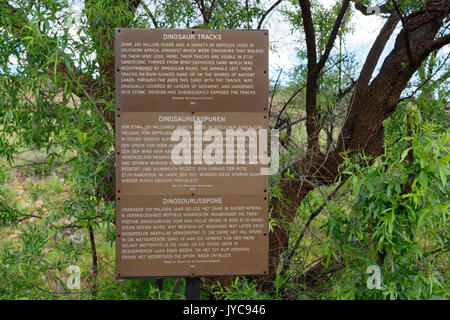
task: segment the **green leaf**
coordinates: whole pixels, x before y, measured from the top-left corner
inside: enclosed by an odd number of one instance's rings
[[[446,175],[445,168],[444,166],[440,166],[438,170],[439,170],[439,174],[441,179],[441,181],[444,187],[447,185],[447,179]]]
[[[401,156],[400,161],[401,162],[403,162],[406,157],[408,154],[408,153],[411,149],[412,148],[408,148],[404,150]]]

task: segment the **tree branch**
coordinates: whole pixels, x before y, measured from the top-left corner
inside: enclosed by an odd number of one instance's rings
[[[416,64],[405,64],[408,60],[406,44],[403,34],[404,30],[398,34],[394,47],[384,61],[378,74],[368,86],[370,78],[388,38],[388,33],[381,32],[369,54],[359,79],[339,141],[337,150],[341,152],[345,150],[357,151],[366,146],[367,142],[384,120],[394,112],[401,94],[418,68],[433,50],[434,38],[441,28],[443,20],[448,18],[450,6],[450,0],[427,0],[425,7],[412,13],[405,19],[411,42],[415,52]],[[387,29],[388,24],[392,21],[392,15],[382,29]],[[395,24],[391,23],[392,29]]]
[[[300,0],[300,6],[301,8],[303,25],[306,39],[308,67],[307,77],[306,98],[306,107],[307,119],[306,123],[307,139],[307,145],[308,151],[313,151],[314,154],[319,151],[319,127],[317,119],[317,106],[316,108],[317,100],[318,81],[317,60],[317,56],[315,34],[311,11],[310,2],[309,0]]]
[[[428,77],[424,80],[422,82],[409,96],[399,99],[399,103],[403,101],[408,100],[414,97],[417,92],[428,83],[431,82],[432,78],[438,73],[439,73],[442,68],[446,63],[450,56],[447,56],[445,60],[443,62],[435,71],[428,75]],[[446,80],[445,79],[450,75],[450,70],[449,70],[441,76],[437,81],[439,83]]]
[[[257,29],[258,30],[260,30],[265,19],[269,14],[271,12],[284,0],[279,0],[273,4],[261,17],[258,24]]]
[[[91,285],[92,293],[92,294],[95,298],[97,295],[97,288],[98,268],[98,261],[97,254],[94,231],[91,224],[89,222],[87,226],[88,230],[90,239],[91,246],[92,264],[92,270],[94,278],[94,282],[92,286]]]
[[[403,28],[402,33],[403,31],[404,38],[406,42],[406,48],[408,59],[411,65],[415,67],[416,63],[413,53],[411,42],[408,31],[407,25],[405,19],[402,14],[396,0],[392,0],[393,5],[397,14],[401,21]]]
[[[64,79],[66,76],[62,70],[72,69],[74,74],[74,78],[71,78],[73,86],[77,95],[81,97],[80,90],[83,87],[91,93],[100,90],[98,84],[90,77],[76,68],[74,64],[68,56],[63,50],[56,48],[60,52],[59,56],[64,56],[65,60],[58,63],[55,69],[55,63],[50,63],[47,71],[50,76],[55,75],[54,70],[60,73]],[[12,20],[12,28],[11,32],[16,36],[20,38],[31,37],[33,36],[31,29],[25,27],[32,24],[27,17],[19,8],[15,8],[6,1],[0,1],[0,8],[2,8],[3,13],[6,13]],[[52,42],[50,38],[45,35],[40,35],[49,39],[49,42]]]
[[[395,28],[399,20],[398,16],[392,15],[387,20],[373,44],[369,52],[365,62],[361,70],[360,75],[357,81],[357,89],[358,93],[365,89],[368,85],[381,55]]]
[[[324,52],[318,63],[316,72],[320,72],[320,71],[324,66],[326,62],[327,61],[332,49],[339,30],[341,26],[349,5],[350,1],[351,0],[344,0],[341,8],[339,12],[334,25]]]
[[[274,97],[277,89],[278,85],[283,69],[281,67],[277,77],[276,81],[272,90],[272,92],[269,105],[269,111],[268,109],[269,116],[270,116],[273,104]]]
[[[195,0],[195,2],[197,5],[201,13],[203,20],[204,25],[206,25],[208,24],[207,20],[208,22],[207,16],[206,9],[205,5],[204,0]]]
[[[208,19],[207,21],[207,25],[209,25],[212,15],[212,11],[213,12],[216,1],[217,0],[212,0],[211,5],[208,12],[207,19]]]
[[[351,92],[351,91],[355,86],[357,82],[355,80],[351,79],[351,81],[350,85],[347,86],[344,90],[340,90],[336,95],[335,93],[335,98],[336,100],[340,100],[346,96],[347,94]]]
[[[284,104],[282,108],[277,117],[275,128],[277,128],[280,120],[283,114],[287,107],[293,100],[306,86],[307,85],[301,85],[291,96]]]
[[[285,276],[291,263],[291,261],[295,254],[300,244],[303,239],[306,232],[309,228],[312,222],[321,212],[333,197],[335,197],[340,188],[344,185],[345,181],[344,179],[328,196],[326,200],[322,204],[321,206],[311,213],[300,234],[291,249],[290,252],[284,262],[282,269],[279,276],[283,279]]]
[[[159,28],[159,24],[155,17],[150,10],[147,5],[143,2],[142,1],[142,5],[144,9],[149,16],[152,21],[153,24],[155,28]]]
[[[450,34],[448,34],[444,36],[435,40],[434,41],[432,45],[430,46],[429,50],[430,52],[441,49],[444,46],[450,44]]]
[[[309,0],[300,0],[300,6],[301,8],[303,25],[306,39],[307,50],[308,68],[316,69],[316,59],[317,61],[316,43],[314,26],[311,13],[310,2]]]
[[[356,118],[355,118],[359,111],[360,106],[360,102],[368,86],[380,57],[396,26],[399,20],[399,18],[395,15],[391,15],[386,21],[370,50],[363,66],[356,84],[355,88],[348,110],[346,124],[341,133],[338,144],[338,148],[343,149],[345,148],[345,141],[343,140],[350,137],[355,125]]]

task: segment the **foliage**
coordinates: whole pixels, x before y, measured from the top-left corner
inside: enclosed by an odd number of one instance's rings
[[[360,161],[354,162],[347,158],[342,173],[348,176],[345,185],[349,187],[353,198],[349,212],[337,209],[331,214],[324,227],[333,245],[333,253],[338,252],[347,263],[347,267],[333,278],[341,284],[333,294],[338,298],[354,298],[429,299],[434,296],[448,297],[448,252],[450,243],[449,230],[448,178],[450,174],[449,137],[445,128],[425,122],[419,110],[413,105],[409,105],[399,111],[404,120],[402,130],[408,130],[406,123],[410,124],[410,134],[403,132],[398,142],[387,147],[383,159],[377,159],[374,164],[361,166]],[[380,265],[383,279],[381,290],[370,291],[366,286],[364,272],[369,265]],[[407,159],[410,150],[414,156],[411,162]]]
[[[12,0],[0,2],[0,299],[183,299],[184,280],[180,279],[148,280],[116,280],[114,269],[115,252],[114,191],[114,106],[113,43],[115,27],[166,28],[255,29],[274,1],[205,1],[205,11],[197,5],[200,1],[177,0],[165,1],[132,1]],[[287,267],[287,276],[276,279],[273,292],[264,292],[252,277],[236,277],[229,286],[219,282],[202,292],[202,298],[231,299],[425,299],[440,297],[448,299],[448,251],[449,243],[448,200],[449,150],[448,127],[448,57],[435,52],[420,67],[411,80],[396,111],[384,124],[384,154],[374,158],[359,156],[346,159],[336,183],[311,190],[297,207],[293,219],[276,217],[273,206],[270,211],[270,235],[287,228],[290,232],[288,255],[300,236],[304,236]],[[293,161],[304,155],[306,135],[304,124],[307,75],[305,37],[298,1],[284,1],[280,9],[298,43],[298,60],[287,81],[271,81],[270,125],[281,130],[285,143],[281,156],[280,172],[270,178],[269,199],[271,203],[281,201],[283,209],[291,205],[283,196],[283,179],[295,180],[298,173]],[[335,147],[337,131],[347,119],[347,108],[351,95],[342,95],[347,89],[351,92],[360,68],[354,53],[348,51],[345,40],[354,30],[352,20],[358,12],[351,9],[346,14],[333,49],[318,80],[317,110],[322,150]],[[342,1],[327,9],[318,1],[311,1],[318,52],[324,52]],[[380,265],[382,272],[382,290],[368,290],[366,268],[370,265]],[[81,271],[81,289],[69,288],[69,266],[78,266]],[[408,13],[418,8],[423,1],[398,1],[399,10]],[[305,225],[315,212],[320,213],[307,229]],[[327,198],[339,184],[343,183],[336,196]],[[275,43],[270,43],[273,50],[284,50]],[[374,1],[361,1],[366,5],[374,5]],[[388,0],[387,7],[393,9],[393,2]]]
[[[258,290],[257,285],[254,281],[250,281],[243,277],[236,277],[232,283],[230,287],[223,287],[220,282],[216,283],[212,288],[212,293],[216,299],[233,300],[258,300],[271,299],[271,297],[265,293]]]

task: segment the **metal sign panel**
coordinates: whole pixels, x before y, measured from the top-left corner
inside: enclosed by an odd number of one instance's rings
[[[267,270],[268,258],[267,202],[263,196],[121,196],[117,203],[117,243],[116,248],[118,277],[157,277],[231,275],[246,275],[265,274]]]
[[[116,185],[121,194],[140,195],[199,194],[203,195],[258,194],[263,194],[267,192],[268,184],[267,176],[261,175],[261,169],[267,166],[258,161],[254,164],[249,163],[250,152],[248,143],[251,137],[259,139],[259,134],[267,134],[267,118],[263,113],[148,113],[122,112],[116,123],[117,176]],[[180,142],[171,140],[172,135],[177,128],[181,128],[189,133],[189,159],[185,163],[177,164],[172,161],[172,151]],[[213,151],[221,155],[212,154],[213,159],[208,162],[208,148],[213,141],[203,141],[205,136],[211,129],[217,130],[216,145]],[[245,137],[245,149],[242,158],[238,160],[238,139]],[[258,149],[253,151],[258,160],[262,149]],[[227,151],[233,152],[233,161],[227,157]],[[196,124],[198,130],[194,130]]]
[[[192,277],[220,275],[264,275],[268,267],[268,177],[261,172],[267,167],[268,41],[267,31],[173,30],[116,29],[115,49],[116,119],[116,274],[120,278],[147,277]]]
[[[265,112],[268,99],[268,31],[199,30],[186,30],[158,29],[154,30],[138,29],[115,29],[116,104],[122,111],[133,112],[143,111],[182,112],[188,111],[241,112]]]

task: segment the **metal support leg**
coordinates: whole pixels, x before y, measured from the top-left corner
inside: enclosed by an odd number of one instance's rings
[[[200,278],[186,278],[186,285],[185,292],[186,300],[200,300]]]

